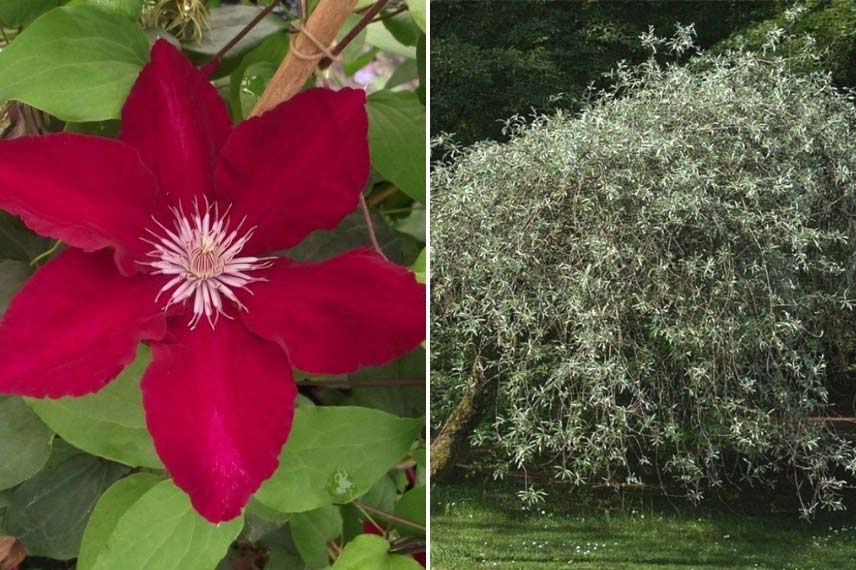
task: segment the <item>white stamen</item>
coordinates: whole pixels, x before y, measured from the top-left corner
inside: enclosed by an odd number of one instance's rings
[[[246,285],[265,279],[253,277],[247,273],[272,266],[271,258],[247,257],[237,257],[252,235],[256,228],[249,228],[241,234],[244,218],[232,229],[229,216],[231,205],[221,214],[219,207],[206,199],[204,209],[200,210],[199,204],[194,201],[194,213],[188,217],[181,208],[170,208],[174,217],[172,230],[156,219],[152,218],[159,231],[146,230],[154,239],[140,238],[154,248],[148,255],[155,261],[141,263],[154,269],[153,273],[174,276],[158,293],[156,299],[172,290],[163,310],[177,304],[191,303],[193,312],[189,325],[192,330],[204,316],[213,330],[221,315],[229,319],[233,318],[225,312],[223,298],[227,299],[241,310],[248,310],[239,300],[232,289],[241,289],[251,292]]]

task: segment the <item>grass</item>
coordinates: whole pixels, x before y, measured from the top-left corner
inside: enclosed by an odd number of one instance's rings
[[[431,487],[431,569],[436,570],[531,570],[573,569],[582,570],[839,570],[856,568],[856,516],[852,512],[821,517],[811,523],[801,522],[790,514],[759,514],[746,498],[734,498],[730,504],[712,499],[713,504],[697,508],[642,494],[569,494],[565,488],[553,489],[545,503],[527,510],[515,496],[518,487],[488,480],[481,483],[465,482]]]

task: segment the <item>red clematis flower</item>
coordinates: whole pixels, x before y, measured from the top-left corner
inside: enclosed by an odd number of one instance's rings
[[[35,273],[11,303],[0,327],[0,392],[37,397],[79,396],[99,390],[134,359],[136,345],[143,340],[151,346],[154,360],[141,380],[147,424],[162,462],[202,515],[213,522],[235,518],[260,484],[273,473],[291,427],[296,389],[291,366],[313,373],[337,374],[389,361],[415,348],[425,338],[424,289],[409,272],[362,248],[319,263],[307,263],[260,255],[294,246],[316,228],[332,228],[355,207],[369,175],[365,99],[363,91],[314,89],[233,128],[222,100],[205,75],[162,39],[155,45],[124,106],[119,141],[66,133],[0,141],[0,208],[18,216],[37,233],[64,241],[70,247]]]

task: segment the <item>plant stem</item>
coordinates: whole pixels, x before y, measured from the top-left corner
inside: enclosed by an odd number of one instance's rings
[[[400,470],[405,470],[416,466],[415,460],[411,459],[406,459],[395,466],[395,469]]]
[[[410,537],[403,537],[390,542],[390,553],[403,553],[412,554],[416,552],[424,552],[426,548],[425,540],[420,538]]]
[[[355,500],[353,503],[355,507],[357,507],[373,526],[378,529],[383,531],[385,538],[388,533],[388,529],[385,528],[377,522],[373,518],[370,513],[361,506],[362,504]]]
[[[376,252],[386,259],[386,258],[380,246],[376,236],[368,207],[364,196],[360,193],[360,207],[364,218],[371,243]]]
[[[398,190],[397,186],[390,184],[381,190],[374,193],[369,196],[366,200],[367,206],[372,207],[377,205],[381,203],[389,197],[395,194]]]
[[[219,51],[212,59],[212,61],[218,61],[240,41],[279,4],[279,0],[273,0],[270,5],[267,6],[261,11],[249,22],[225,45]]]
[[[343,37],[331,51],[332,55],[337,55],[342,52],[345,47],[365,28],[388,2],[388,0],[377,0],[363,15],[359,22]],[[325,57],[319,63],[319,69],[326,69],[333,61]]]
[[[330,540],[328,543],[328,548],[335,554],[333,558],[335,559],[339,557],[341,555],[342,549],[334,540]]]
[[[373,23],[383,21],[391,18],[409,9],[406,5],[402,5],[388,13],[377,17],[371,22]]]
[[[30,266],[37,266],[40,261],[56,252],[62,242],[58,239],[49,249],[35,257],[30,263]]]
[[[359,500],[354,500],[353,504],[359,508],[382,517],[390,521],[423,531],[426,531],[426,527],[420,524],[376,508]]]

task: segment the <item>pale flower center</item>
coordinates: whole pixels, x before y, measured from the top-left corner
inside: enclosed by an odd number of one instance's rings
[[[168,228],[156,219],[152,218],[161,232],[147,230],[155,240],[143,239],[155,248],[147,254],[155,260],[142,264],[156,269],[155,274],[172,275],[172,279],[161,288],[155,300],[172,289],[169,300],[164,307],[164,311],[177,304],[192,303],[193,316],[188,324],[192,330],[204,316],[213,329],[221,315],[227,318],[233,318],[224,311],[224,298],[242,310],[248,310],[237,298],[234,289],[244,289],[248,291],[247,285],[264,279],[251,276],[248,272],[271,267],[271,258],[237,257],[252,235],[255,228],[242,230],[245,219],[232,228],[229,213],[231,206],[221,214],[217,203],[211,204],[206,200],[205,207],[200,210],[198,203],[194,203],[194,213],[186,216],[181,207],[171,209],[173,216],[173,229]]]

